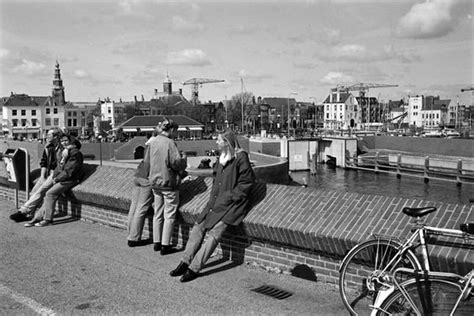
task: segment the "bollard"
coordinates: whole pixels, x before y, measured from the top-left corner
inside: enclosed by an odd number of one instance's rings
[[[427,183],[429,182],[429,177],[428,173],[429,169],[429,156],[427,156],[425,157],[424,166],[424,182]]]
[[[375,158],[374,165],[375,174],[378,174],[379,170],[378,163],[379,156],[379,152],[376,152]]]
[[[456,176],[457,186],[461,186],[462,184],[461,180],[462,170],[462,160],[460,159],[458,159],[457,166],[457,174]]]
[[[400,180],[401,176],[401,154],[398,154],[397,157],[397,167],[396,171],[397,173],[396,175]]]

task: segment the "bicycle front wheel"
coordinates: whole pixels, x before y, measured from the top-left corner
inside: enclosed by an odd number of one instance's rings
[[[420,298],[420,294],[415,280],[411,279],[403,283],[401,286],[405,290],[408,297],[412,300],[413,304],[409,303],[400,290],[396,290],[383,301],[377,314],[378,316],[395,315],[421,315],[430,314],[429,311],[424,311]],[[423,294],[425,300],[428,304],[433,316],[438,315],[442,316],[446,315],[450,315],[462,291],[461,286],[457,283],[446,280],[430,280],[428,284],[429,292],[431,296],[427,297],[427,291],[425,287]],[[472,316],[474,309],[474,301],[472,297],[461,301],[452,315],[468,316]]]
[[[386,239],[377,239],[367,241],[354,247],[346,256],[343,260],[340,268],[339,285],[340,295],[345,306],[352,315],[369,315],[371,310],[369,306],[373,304],[379,290],[383,289],[387,284],[391,284],[391,274],[396,268],[403,267],[414,269],[420,269],[420,265],[414,253],[409,250],[404,253],[399,252],[401,245],[397,241]]]

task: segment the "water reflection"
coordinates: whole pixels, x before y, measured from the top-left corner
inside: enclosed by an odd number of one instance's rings
[[[422,178],[417,178],[405,176],[399,179],[395,175],[382,173],[377,174],[366,171],[348,170],[340,168],[330,168],[324,164],[320,164],[316,171],[316,175],[312,176],[307,172],[293,172],[291,175],[294,181],[302,184],[305,180],[309,188],[317,188],[342,191],[347,192],[368,193],[389,196],[422,199],[440,202],[453,203],[461,203],[470,204],[469,199],[474,199],[474,184],[462,184],[462,186],[458,186],[453,182],[447,182],[436,180],[431,180],[426,184]]]

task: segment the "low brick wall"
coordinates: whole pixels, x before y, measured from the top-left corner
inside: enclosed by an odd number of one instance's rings
[[[222,253],[239,262],[251,262],[289,274],[296,266],[307,265],[312,269],[318,281],[336,283],[338,276],[338,267],[341,259],[352,246],[369,238],[372,233],[381,234],[403,239],[410,231],[409,218],[401,213],[402,206],[422,206],[433,205],[438,208],[438,212],[428,217],[428,225],[450,228],[457,228],[461,222],[473,221],[473,205],[455,205],[420,200],[373,195],[320,190],[281,185],[258,183],[252,193],[252,208],[241,226],[235,228],[226,235],[221,245]],[[134,170],[107,166],[86,165],[88,173],[86,180],[72,190],[72,195],[66,203],[69,212],[84,219],[126,229],[127,216]],[[175,229],[174,240],[177,245],[185,245],[190,227],[206,203],[212,182],[212,178],[196,177],[183,183],[181,197],[180,217]],[[466,244],[460,248],[432,247],[431,256],[434,267],[441,270],[464,273],[474,268],[472,257],[472,245]],[[0,197],[14,199],[14,190],[4,185],[0,185]],[[151,234],[151,225],[149,221],[145,224],[145,237]],[[20,200],[24,199],[24,192],[19,193]],[[124,231],[124,243],[127,236]]]

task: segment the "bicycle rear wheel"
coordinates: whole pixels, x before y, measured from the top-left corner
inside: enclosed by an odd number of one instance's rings
[[[423,309],[418,288],[414,279],[410,279],[401,285],[406,291],[408,295],[413,302],[415,306],[412,306],[398,289],[386,298],[381,305],[380,309],[377,313],[378,316],[395,315],[416,315],[418,310],[418,314],[425,315]],[[429,288],[431,295],[430,299],[433,316],[438,315],[442,316],[450,314],[462,290],[461,286],[457,283],[446,280],[429,280]],[[472,297],[461,301],[453,315],[468,316],[472,316],[474,309],[474,300]]]
[[[401,246],[399,243],[393,240],[378,238],[380,239],[370,240],[354,247],[346,256],[343,260],[340,268],[339,285],[340,295],[345,306],[352,315],[366,315],[370,313],[370,307],[374,302],[380,289],[384,288],[384,284],[391,284],[391,272],[397,268],[402,267],[413,269],[420,269],[420,265],[414,253],[409,250],[402,254],[398,253]],[[400,256],[389,266],[390,261],[397,255]]]

